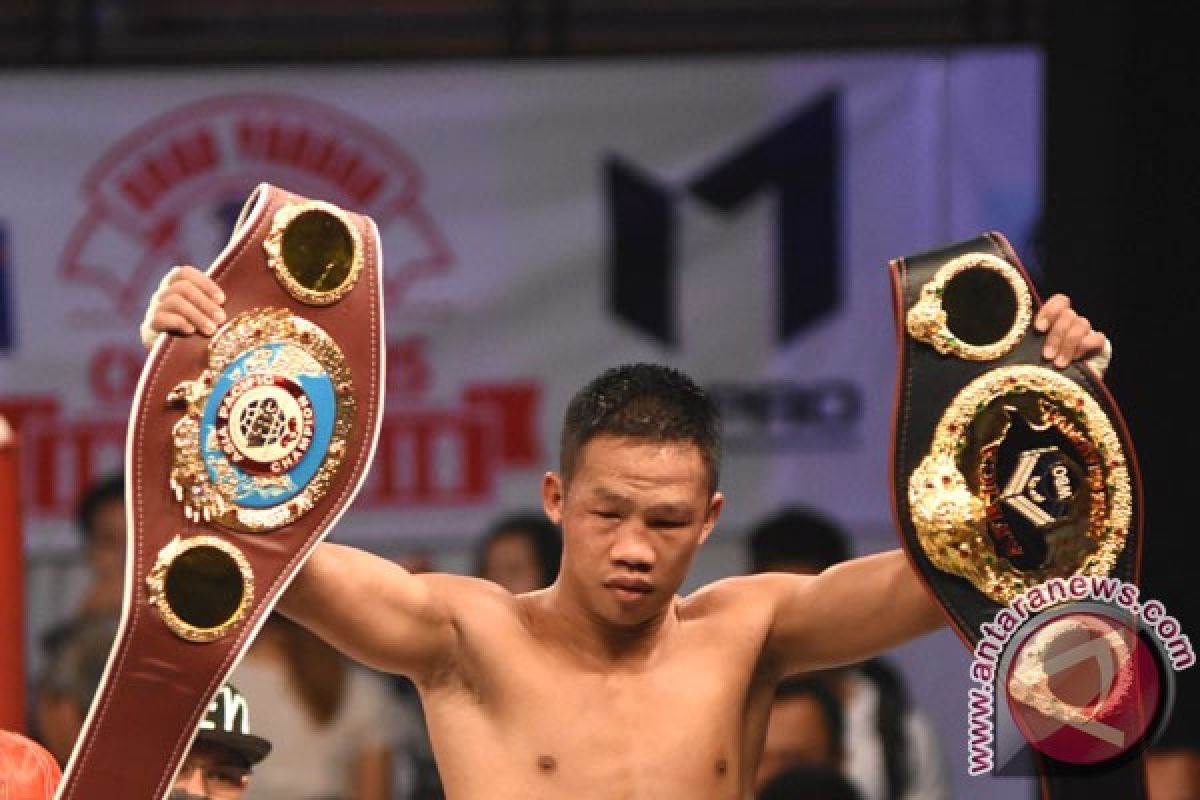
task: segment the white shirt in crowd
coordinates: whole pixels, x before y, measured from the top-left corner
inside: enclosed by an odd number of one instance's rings
[[[864,800],[885,800],[887,788],[883,749],[877,726],[878,690],[874,683],[855,669],[846,677],[850,687],[850,698],[845,710],[845,774],[863,795]],[[905,728],[908,739],[909,789],[902,795],[902,800],[950,800],[951,796],[944,763],[936,732],[928,718],[915,709],[910,709],[905,719]]]
[[[292,696],[283,670],[271,663],[247,659],[234,672],[230,681],[246,698],[251,711],[251,730],[273,743],[270,755],[255,769],[244,800],[341,800],[352,796],[356,758],[363,749],[371,747],[391,748],[403,713],[383,679],[357,667],[348,667],[347,682],[341,707],[328,725],[318,726],[311,718],[300,700]]]

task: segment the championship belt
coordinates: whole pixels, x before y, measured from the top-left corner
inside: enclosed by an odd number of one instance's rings
[[[894,508],[908,558],[946,613],[959,636],[972,651],[983,637],[982,626],[1030,589],[1056,578],[1111,577],[1134,583],[1140,562],[1142,498],[1134,450],[1115,403],[1092,368],[1077,363],[1059,370],[1041,356],[1045,337],[1031,325],[1040,303],[1014,251],[1000,234],[991,234],[890,263],[900,353],[895,407],[892,475]],[[1141,761],[1135,755],[1086,770],[1037,752],[1045,798],[1144,797]],[[1050,698],[1045,660],[1038,664],[1013,661],[1007,693],[1053,719],[1077,723],[1088,714]]]
[[[261,184],[248,199],[230,241],[207,273],[224,289],[228,319],[211,338],[159,336],[142,372],[129,425],[126,450],[127,552],[122,622],[101,684],[57,796],[82,800],[158,800],[166,795],[211,700],[247,649],[263,621],[311,551],[345,511],[363,483],[377,441],[383,405],[384,345],[380,241],[372,219]]]

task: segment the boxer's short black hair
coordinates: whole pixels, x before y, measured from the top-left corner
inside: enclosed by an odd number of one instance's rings
[[[699,449],[707,470],[710,492],[715,491],[718,483],[721,455],[721,427],[719,411],[709,394],[681,371],[665,366],[641,363],[612,367],[594,379],[572,398],[566,412],[560,444],[560,469],[565,479],[570,480],[582,448],[595,436],[605,434],[654,442],[691,443]]]

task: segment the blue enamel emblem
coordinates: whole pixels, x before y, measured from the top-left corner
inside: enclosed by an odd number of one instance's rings
[[[325,459],[333,433],[336,414],[336,398],[332,378],[308,352],[293,343],[269,343],[247,350],[236,358],[218,376],[202,412],[199,441],[201,454],[211,482],[236,504],[245,508],[262,509],[278,506],[299,494],[316,474]]]

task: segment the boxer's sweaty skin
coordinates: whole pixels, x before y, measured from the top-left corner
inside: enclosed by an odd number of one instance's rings
[[[723,505],[696,446],[599,435],[582,447],[572,476],[548,473],[543,480],[543,507],[563,531],[563,563],[558,580],[548,589],[516,597],[485,581],[449,575],[412,575],[394,564],[353,548],[319,544],[279,603],[279,609],[351,656],[378,669],[410,675],[420,690],[438,764],[449,800],[693,800],[713,798],[748,800],[763,741],[767,711],[777,680],[790,674],[860,661],[942,625],[941,615],[900,550],[853,560],[814,576],[764,575],[722,580],[683,600],[677,596],[696,550],[712,531]],[[207,276],[190,266],[170,272],[152,299],[141,333],[148,347],[160,332],[211,334],[224,319],[222,291]],[[1043,305],[1034,324],[1047,335],[1043,356],[1061,367],[1107,348],[1106,340],[1058,294]]]
[[[409,674],[418,684],[446,793],[451,800],[557,798],[635,799],[750,798],[774,685],[786,674],[860,660],[939,625],[942,620],[899,551],[848,563],[818,576],[766,575],[724,580],[683,599],[675,596],[699,544],[711,531],[722,504],[721,494],[710,494],[700,451],[690,444],[662,444],[602,435],[587,443],[568,484],[552,473],[545,478],[543,497],[549,516],[564,527],[564,560],[559,580],[551,588],[517,597],[486,581],[447,575],[410,575],[395,565],[353,549],[321,544],[279,605],[281,610],[352,656],[377,668]],[[649,591],[625,591],[640,581]]]

